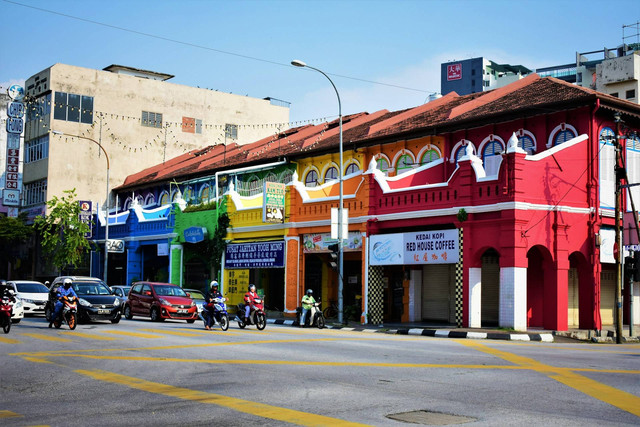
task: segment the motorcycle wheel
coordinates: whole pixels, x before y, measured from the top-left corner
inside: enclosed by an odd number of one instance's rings
[[[260,313],[256,313],[256,326],[258,330],[262,330],[265,329],[266,325],[266,317],[264,314]]]
[[[325,326],[325,320],[323,316],[321,315],[317,317],[317,326],[319,329],[323,329]]]
[[[133,316],[132,315],[130,307],[127,304],[124,309],[124,315],[125,319],[130,320],[131,320]]]
[[[54,321],[53,323],[55,328],[58,329],[60,328],[62,324],[62,320],[60,316],[58,316]]]
[[[49,323],[51,320],[51,310],[48,305],[45,308],[45,318]]]
[[[229,327],[229,320],[227,315],[222,315],[219,321],[220,326],[222,331],[227,331]]]
[[[239,328],[244,329],[246,326],[245,322],[241,320],[238,320],[238,324]]]
[[[74,330],[76,328],[77,324],[77,314],[75,313],[73,313],[68,316],[67,321],[70,330]]]
[[[11,328],[11,321],[5,321],[3,325],[3,332],[6,334],[8,334]]]

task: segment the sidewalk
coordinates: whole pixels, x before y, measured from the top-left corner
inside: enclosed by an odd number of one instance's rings
[[[355,322],[351,322],[347,325],[341,325],[327,321],[326,329],[335,329],[347,331],[409,335],[462,339],[486,339],[520,341],[531,341],[554,342],[554,331],[542,330],[532,330],[525,332],[519,332],[503,330],[496,328],[458,328],[452,325],[435,325],[422,322],[410,323],[388,323],[380,326],[374,325],[362,325]],[[281,317],[268,319],[268,323],[287,326],[298,327],[298,322],[294,319]]]

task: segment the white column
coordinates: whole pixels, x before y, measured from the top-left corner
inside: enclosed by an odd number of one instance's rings
[[[468,298],[469,310],[469,327],[476,328],[480,328],[481,326],[481,268],[469,268],[469,294]]]
[[[364,267],[363,287],[364,309],[361,319],[363,319],[363,324],[369,324],[368,313],[368,274],[369,264],[368,243],[368,239],[364,231],[361,235],[361,242],[363,242],[362,248]]]
[[[525,331],[527,327],[527,268],[506,267],[500,269],[500,291],[499,324],[502,327],[512,328],[516,330]]]

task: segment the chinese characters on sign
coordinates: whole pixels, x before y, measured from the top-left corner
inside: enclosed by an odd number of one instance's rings
[[[228,270],[227,275],[227,284],[223,288],[223,293],[229,299],[228,305],[232,306],[237,304],[243,302],[243,297],[249,286],[249,270],[245,269],[237,269],[235,270]]]
[[[92,228],[93,224],[92,217],[92,201],[79,201],[80,208],[79,217],[79,221],[85,223],[89,226],[89,232],[85,233],[85,238],[89,239],[92,238]]]
[[[462,77],[462,66],[461,62],[456,64],[451,64],[447,65],[447,80],[449,81],[456,80],[460,80]]]
[[[264,188],[263,222],[272,223],[284,223],[285,203],[285,184],[265,181]]]
[[[25,112],[25,108],[23,103],[15,101],[10,102],[7,108],[8,117],[6,123],[7,140],[6,163],[5,189],[3,192],[3,204],[7,206],[19,206],[20,201],[19,184],[20,141],[20,136],[23,132],[24,124],[23,117]],[[12,85],[13,93],[12,99],[22,99],[18,95],[24,91],[20,86]]]
[[[396,265],[457,263],[459,259],[459,250],[458,233],[456,229],[443,230],[379,235],[374,235],[369,237],[370,265]]]
[[[225,268],[233,269],[234,268],[280,268],[284,267],[284,241],[276,241],[272,242],[249,243],[241,244],[231,244],[227,245],[225,255]]]

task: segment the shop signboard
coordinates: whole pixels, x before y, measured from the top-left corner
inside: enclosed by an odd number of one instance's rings
[[[462,79],[462,65],[461,63],[458,63],[454,64],[448,64],[447,67],[447,80],[449,81]]]
[[[107,242],[107,248],[109,253],[124,253],[125,248],[125,244],[124,240],[108,239]]]
[[[264,185],[263,222],[270,223],[284,223],[285,205],[285,183],[266,182],[265,180]]]
[[[231,269],[244,268],[284,268],[284,257],[285,247],[284,241],[272,241],[270,242],[242,243],[243,244],[227,244],[225,252],[225,268]]]
[[[459,262],[459,248],[458,233],[456,229],[377,235],[369,236],[370,265],[400,265],[423,264],[450,264]]]
[[[22,99],[24,95],[24,89],[18,85],[12,85],[8,92],[12,100],[7,106],[7,116],[6,123],[7,141],[5,171],[6,169],[4,188],[7,190],[3,192],[2,202],[6,206],[19,206],[19,201],[20,197],[19,188],[20,138],[24,128],[24,122],[23,118],[25,111],[25,107],[23,103],[18,101]]]
[[[228,298],[228,307],[233,307],[238,304],[243,302],[244,294],[247,292],[249,284],[249,269],[234,269],[227,271],[227,282],[222,291],[224,296]]]
[[[92,201],[79,201],[80,208],[79,217],[79,221],[84,223],[89,226],[89,230],[84,236],[85,238],[90,239],[92,238],[92,230],[93,226],[92,215]]]
[[[183,231],[185,241],[189,243],[196,243],[204,241],[205,236],[207,233],[207,229],[204,227],[189,227]]]
[[[305,234],[303,237],[303,248],[305,253],[325,252],[329,252],[329,245],[335,244],[337,241],[331,238],[330,233],[319,233],[317,234]],[[344,251],[360,251],[362,248],[362,235],[358,232],[349,232],[344,247]]]

